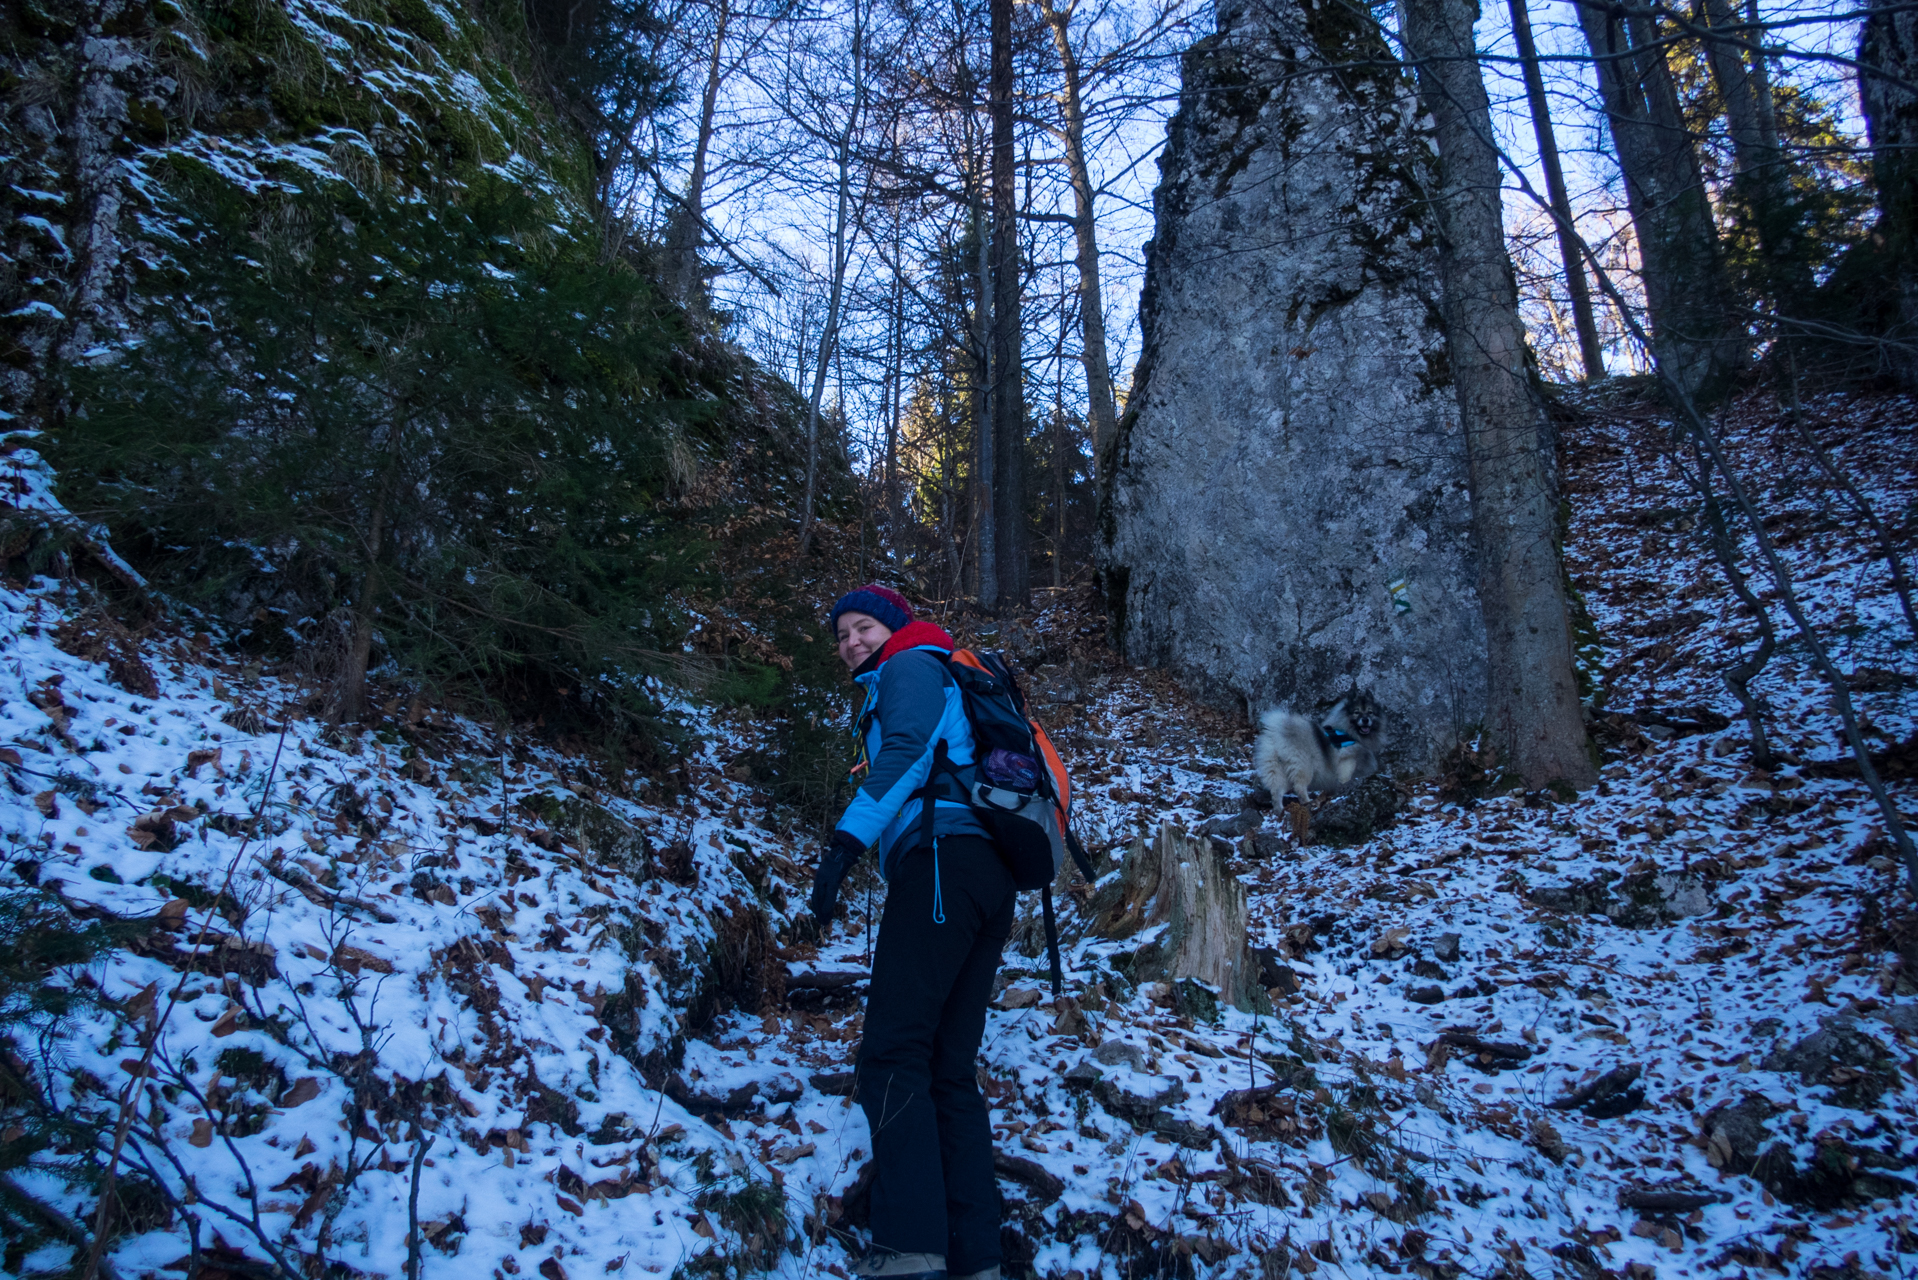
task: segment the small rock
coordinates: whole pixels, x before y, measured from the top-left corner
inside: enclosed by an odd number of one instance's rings
[[[1119,1076],[1108,1076],[1089,1058],[1069,1069],[1063,1078],[1068,1087],[1088,1091],[1111,1115],[1180,1145],[1197,1150],[1208,1149],[1217,1136],[1216,1131],[1174,1114],[1170,1109],[1186,1099],[1185,1084],[1176,1077],[1157,1077],[1129,1071]]]
[[[1747,1092],[1739,1102],[1721,1104],[1707,1112],[1701,1122],[1705,1139],[1706,1159],[1713,1167],[1730,1174],[1751,1174],[1757,1165],[1761,1149],[1770,1137],[1767,1122],[1779,1109],[1761,1095]]]
[[[1870,1012],[1867,1016],[1886,1025],[1899,1034],[1910,1036],[1918,1036],[1918,1004],[1894,1004],[1884,1006]]]
[[[1263,823],[1264,815],[1256,809],[1248,808],[1233,816],[1213,818],[1200,826],[1198,834],[1205,837],[1224,837],[1237,840],[1258,829]]]
[[[1433,955],[1435,959],[1448,963],[1455,962],[1460,958],[1460,949],[1461,935],[1455,932],[1447,932],[1439,935],[1433,945]]]
[[[1532,1145],[1555,1163],[1562,1163],[1570,1151],[1556,1127],[1542,1117],[1536,1117],[1531,1122],[1529,1128]]]
[[[1086,691],[1083,683],[1070,667],[1048,664],[1033,670],[1029,683],[1029,698],[1035,703],[1083,703],[1086,699]]]
[[[1220,1016],[1220,998],[1215,992],[1194,979],[1181,979],[1172,986],[1172,1009],[1181,1016],[1208,1023],[1216,1023]]]
[[[1885,1091],[1897,1083],[1897,1068],[1885,1046],[1861,1028],[1856,1018],[1840,1016],[1824,1019],[1816,1031],[1790,1045],[1774,1047],[1759,1064],[1765,1070],[1798,1075],[1803,1085],[1832,1085],[1831,1101],[1837,1105],[1860,1110],[1871,1110]]]
[[[1413,976],[1440,981],[1449,981],[1449,973],[1438,964],[1429,959],[1418,957],[1409,967],[1409,971]]]
[[[1715,906],[1708,886],[1701,876],[1643,865],[1621,878],[1607,873],[1588,881],[1538,886],[1526,891],[1531,903],[1542,908],[1566,914],[1603,915],[1613,923],[1624,928],[1650,928],[1709,913]]]
[[[1645,1102],[1645,1090],[1635,1084],[1642,1072],[1641,1064],[1631,1063],[1612,1069],[1556,1100],[1547,1103],[1546,1107],[1557,1110],[1583,1109],[1585,1114],[1595,1119],[1615,1118],[1639,1109]]]
[[[1446,995],[1442,988],[1436,985],[1426,985],[1409,989],[1405,994],[1405,998],[1410,1002],[1423,1005],[1434,1005],[1442,1002],[1446,999]]]
[[[1137,1046],[1115,1039],[1110,1039],[1101,1043],[1093,1052],[1093,1059],[1101,1064],[1113,1066],[1124,1065],[1141,1074],[1146,1073],[1146,1062],[1144,1054]]]
[[[1360,844],[1369,839],[1378,831],[1390,826],[1402,803],[1402,799],[1396,787],[1382,775],[1375,774],[1320,802],[1312,811],[1310,820],[1312,840],[1316,843],[1344,847]]]
[[[1259,985],[1268,990],[1277,990],[1286,995],[1297,994],[1302,988],[1302,983],[1296,971],[1282,961],[1278,953],[1270,948],[1256,951],[1260,966]]]
[[[1412,930],[1406,926],[1396,926],[1385,930],[1371,941],[1370,952],[1374,959],[1398,959],[1407,954],[1406,940],[1410,937]]]
[[[1252,856],[1261,860],[1271,859],[1287,846],[1284,837],[1274,832],[1262,830],[1254,830],[1249,837]]]

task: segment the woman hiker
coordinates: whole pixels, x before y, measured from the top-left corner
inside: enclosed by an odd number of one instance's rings
[[[875,1168],[871,1194],[871,1251],[853,1269],[862,1276],[907,1280],[999,1280],[1001,1206],[994,1175],[988,1109],[976,1086],[976,1062],[992,985],[1014,916],[1014,882],[952,776],[940,774],[929,833],[918,796],[941,741],[951,762],[968,775],[975,755],[961,693],[938,654],[952,652],[956,643],[942,628],[916,619],[903,596],[870,583],[839,598],[830,615],[839,653],[867,695],[856,726],[855,796],[837,824],[812,888],[811,907],[823,930],[829,926],[842,878],[868,847],[876,847],[887,888],[857,1065],[856,1094],[871,1127]]]

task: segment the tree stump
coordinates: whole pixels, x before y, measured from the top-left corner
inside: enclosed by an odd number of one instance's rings
[[[1215,991],[1222,1000],[1249,1013],[1262,1006],[1258,961],[1249,948],[1245,890],[1230,871],[1223,842],[1189,836],[1177,825],[1166,822],[1152,842],[1137,838],[1123,860],[1119,878],[1099,891],[1088,905],[1089,934],[1116,940],[1152,931],[1133,958],[1130,974],[1138,982],[1195,980]]]

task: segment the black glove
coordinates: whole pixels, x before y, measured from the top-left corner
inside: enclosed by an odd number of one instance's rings
[[[810,899],[810,909],[822,927],[828,923],[835,908],[840,887],[850,868],[865,851],[864,845],[855,837],[844,831],[836,831],[821,857],[820,866],[815,878]]]

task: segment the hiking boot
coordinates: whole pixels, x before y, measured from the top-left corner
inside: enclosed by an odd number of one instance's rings
[[[876,1247],[850,1265],[852,1274],[865,1280],[948,1280],[944,1256],[924,1253],[900,1253]]]
[[[984,1269],[962,1275],[949,1275],[948,1280],[1001,1280],[1001,1274],[999,1265],[995,1264]]]

